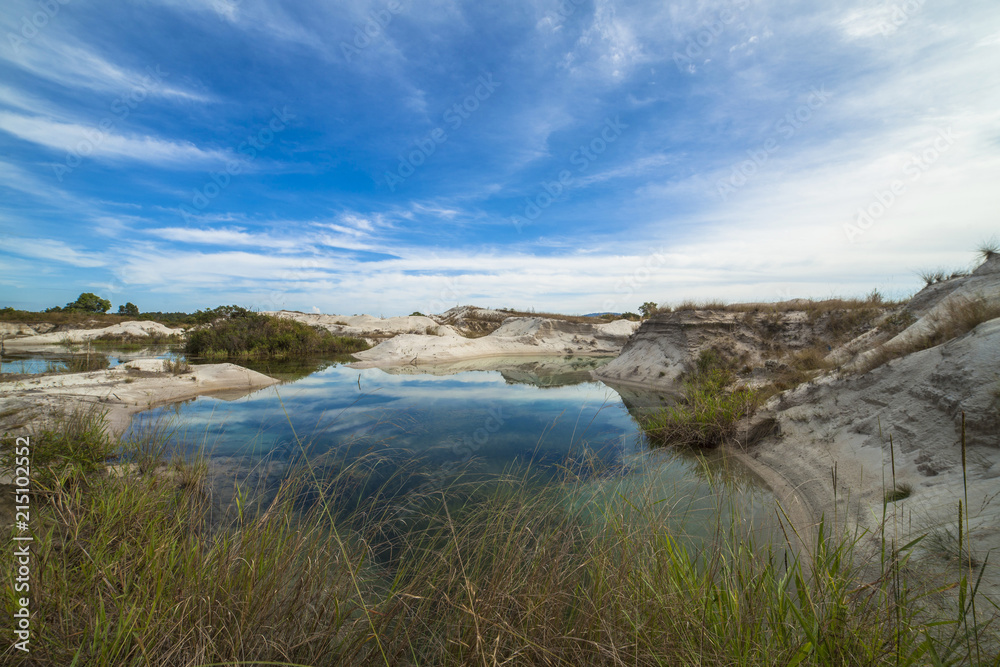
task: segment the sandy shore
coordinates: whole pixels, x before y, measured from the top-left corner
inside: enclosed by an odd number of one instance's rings
[[[51,375],[0,383],[0,413],[16,412],[17,421],[25,423],[24,415],[44,415],[56,410],[63,411],[92,406],[104,411],[112,432],[121,433],[127,428],[133,414],[158,406],[209,394],[235,398],[280,381],[262,374],[230,363],[192,366],[190,372],[174,374],[164,370],[164,360],[142,358],[109,369],[84,373]]]

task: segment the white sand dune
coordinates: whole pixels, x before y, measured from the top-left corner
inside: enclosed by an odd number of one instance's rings
[[[106,335],[117,336],[127,336],[139,338],[146,337],[151,335],[180,336],[184,334],[184,330],[179,328],[174,329],[157,322],[147,321],[129,321],[98,329],[74,329],[31,335],[8,339],[4,341],[4,348],[13,351],[25,351],[44,350],[53,345],[66,344],[80,344]]]
[[[441,336],[402,334],[383,342],[372,349],[353,355],[362,361],[352,366],[359,368],[407,365],[437,364],[475,358],[496,357],[577,355],[613,355],[618,353],[638,323],[623,321],[595,325],[543,318],[510,318],[491,334],[477,338],[466,338],[450,331]]]

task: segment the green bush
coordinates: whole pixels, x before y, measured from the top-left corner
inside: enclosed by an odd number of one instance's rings
[[[696,362],[695,371],[683,382],[683,397],[678,404],[664,409],[644,421],[642,427],[653,445],[684,445],[701,448],[711,448],[719,445],[735,435],[739,421],[745,417],[752,416],[760,402],[760,395],[756,390],[745,388],[728,389],[734,380],[731,361],[726,359],[715,350],[710,349],[702,351]]]
[[[335,336],[328,331],[316,329],[297,321],[256,313],[240,307],[232,306],[216,308],[213,312],[221,315],[209,324],[191,333],[188,337],[185,350],[188,354],[213,359],[280,359],[322,354],[348,354],[366,349],[368,345],[359,338]]]

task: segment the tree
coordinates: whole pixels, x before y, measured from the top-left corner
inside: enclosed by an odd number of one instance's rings
[[[91,313],[106,313],[111,307],[111,302],[92,293],[82,293],[75,302],[68,303],[64,310],[75,311],[81,311]]]
[[[140,315],[140,312],[137,306],[131,302],[128,302],[124,305],[120,305],[118,310],[118,314],[120,315],[136,317]]]
[[[658,306],[655,302],[646,302],[640,306],[639,309],[642,314],[643,318],[647,318],[651,316],[657,312]]]

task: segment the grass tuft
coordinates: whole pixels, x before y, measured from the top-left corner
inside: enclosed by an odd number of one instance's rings
[[[977,249],[977,253],[981,261],[984,262],[989,261],[1000,255],[1000,240],[995,237],[983,241]]]
[[[890,490],[885,493],[885,502],[887,503],[894,502],[905,499],[911,496],[913,491],[912,485],[905,483],[899,483],[894,489]]]
[[[191,373],[193,368],[185,358],[176,358],[174,359],[166,359],[163,363],[164,371],[176,375]]]

